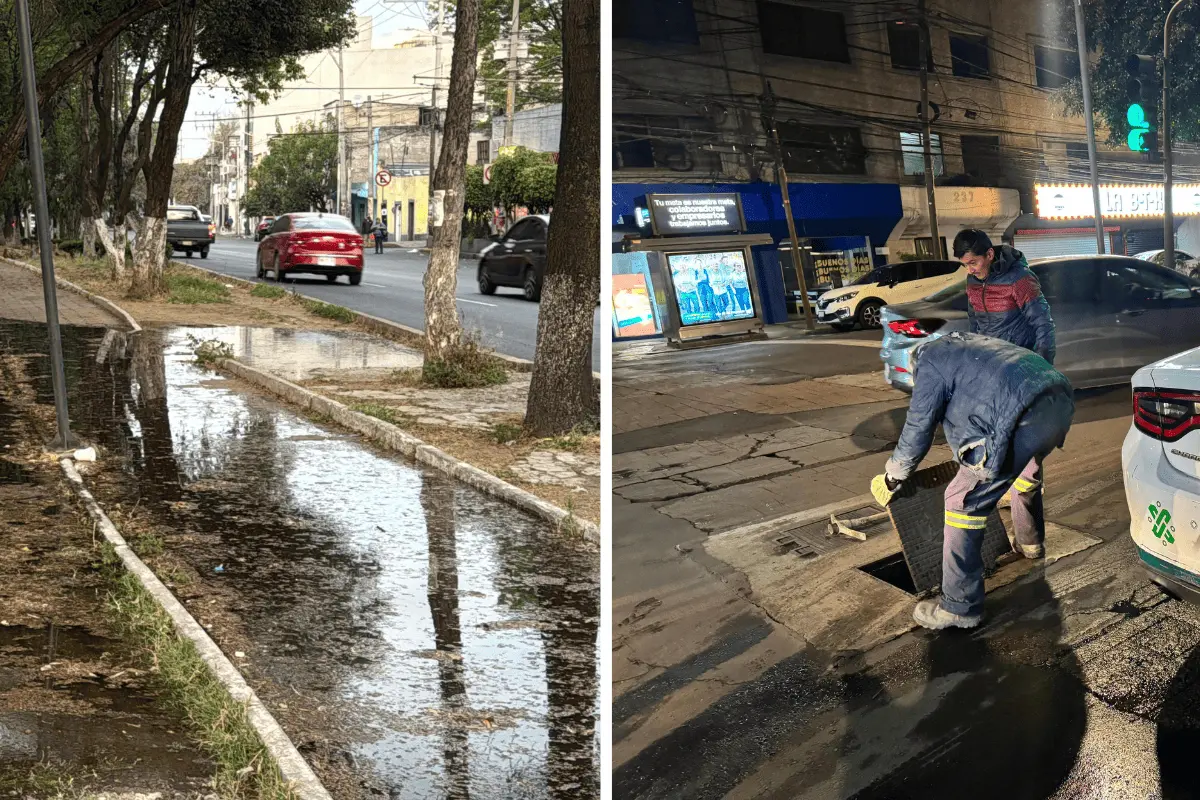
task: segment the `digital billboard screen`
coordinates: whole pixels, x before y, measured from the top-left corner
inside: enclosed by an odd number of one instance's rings
[[[682,327],[756,317],[751,291],[744,250],[730,250],[717,252],[668,254],[667,259],[677,301]]]

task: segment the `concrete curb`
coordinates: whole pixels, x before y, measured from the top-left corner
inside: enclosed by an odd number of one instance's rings
[[[484,492],[537,515],[559,527],[568,521],[580,530],[585,540],[597,547],[600,543],[599,527],[588,520],[583,520],[548,502],[487,472],[454,457],[422,441],[394,425],[351,409],[343,404],[273,375],[232,359],[224,359],[218,364],[222,369],[299,407],[330,418],[339,424],[418,462],[437,469]]]
[[[234,666],[196,620],[127,544],[86,487],[72,460],[64,457],[60,464],[67,479],[108,543],[112,546],[126,568],[171,618],[178,634],[191,641],[208,668],[235,701],[246,706],[247,718],[280,770],[282,776],[301,800],[332,800],[330,795],[281,727]]]
[[[93,293],[56,275],[55,280],[57,287],[83,296],[93,303],[124,321],[129,327],[130,331],[135,333],[141,331],[141,327],[131,315],[123,309],[103,296]],[[10,258],[0,257],[0,261],[23,268],[41,277],[42,272],[40,266],[36,266]]]

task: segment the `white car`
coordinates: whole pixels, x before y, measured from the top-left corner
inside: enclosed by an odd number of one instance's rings
[[[1132,380],[1134,399],[1134,421],[1121,449],[1126,493],[1131,519],[1131,534],[1140,558],[1156,584],[1172,595],[1200,601],[1200,347],[1162,360],[1137,370]]]
[[[1175,264],[1174,269],[1178,272],[1194,277],[1200,277],[1200,261],[1186,251],[1175,250]],[[1168,266],[1165,262],[1165,251],[1161,249],[1140,252],[1132,257],[1157,264],[1159,266]]]
[[[966,278],[966,269],[955,261],[906,261],[878,267],[855,280],[852,284],[825,292],[817,301],[817,321],[841,330],[848,330],[859,324],[864,329],[880,328],[880,310],[884,305],[902,304],[922,299]]]

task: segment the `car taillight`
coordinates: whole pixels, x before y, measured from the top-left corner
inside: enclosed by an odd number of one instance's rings
[[[922,326],[918,320],[896,320],[888,323],[889,329],[894,333],[905,335],[912,337],[923,337],[929,334]]]
[[[216,229],[215,224],[210,223],[208,227],[209,236],[211,237],[215,236],[215,231]]]
[[[1137,428],[1154,438],[1165,441],[1174,441],[1181,438],[1194,428],[1200,427],[1200,394],[1187,392],[1162,391],[1145,389],[1134,389],[1134,422]]]

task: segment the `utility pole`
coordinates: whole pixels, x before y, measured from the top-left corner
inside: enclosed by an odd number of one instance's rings
[[[1081,0],[1074,0],[1074,7],[1077,32],[1077,48],[1081,74],[1081,83],[1085,121],[1087,129],[1090,173],[1091,178],[1094,209],[1094,219],[1098,254],[1104,254],[1105,250],[1102,212],[1101,208],[1095,130],[1093,116],[1085,22]]]
[[[368,178],[368,186],[370,213],[374,218],[378,218],[378,210],[376,206],[376,182],[374,177],[376,172],[376,148],[373,123],[372,97],[368,95],[366,99],[367,103],[367,117],[368,147],[370,148]]]
[[[337,214],[349,217],[347,201],[347,187],[348,181],[346,161],[345,130],[344,105],[345,105],[344,86],[343,49],[339,44],[338,51],[339,95],[337,123],[338,127],[338,168],[337,191]]]
[[[1175,13],[1187,0],[1177,0],[1168,12],[1164,25],[1163,59],[1162,66],[1162,100],[1161,109],[1162,152],[1164,171],[1164,265],[1173,269],[1175,265],[1175,254],[1172,197],[1172,155],[1169,83],[1170,30]]]
[[[506,103],[506,114],[503,141],[504,147],[513,146],[513,136],[516,90],[518,70],[519,32],[520,21],[519,17],[520,9],[520,0],[513,0],[513,5],[508,62],[507,66],[508,76]]]
[[[918,0],[918,17],[920,48],[919,59],[920,87],[920,117],[922,132],[924,167],[927,205],[932,245],[936,258],[944,260],[947,256],[943,249],[938,227],[935,180],[931,144],[931,122],[929,112],[928,81],[928,61],[930,53],[930,46],[926,18],[926,7],[925,0]]]
[[[61,334],[59,323],[53,257],[53,248],[42,147],[35,67],[28,0],[16,0],[17,22],[24,99],[27,118],[26,135],[32,183],[34,205],[51,360],[51,378],[56,410],[57,434],[50,444],[49,449],[59,451],[74,449],[77,442],[70,429]]]
[[[776,123],[776,104],[773,91],[769,82],[767,82],[764,103],[766,114],[765,122],[772,142],[778,183],[780,188],[791,243],[792,263],[797,279],[805,321],[806,329],[811,331],[815,329],[815,322],[807,292],[806,280],[804,274],[799,243],[792,211],[788,178],[783,159],[782,150]]]
[[[435,27],[435,54],[434,77],[431,98],[429,176],[429,188],[431,197],[437,154],[437,143],[438,111],[437,107],[438,85],[441,78],[441,51],[443,27],[444,0],[438,0]]]

